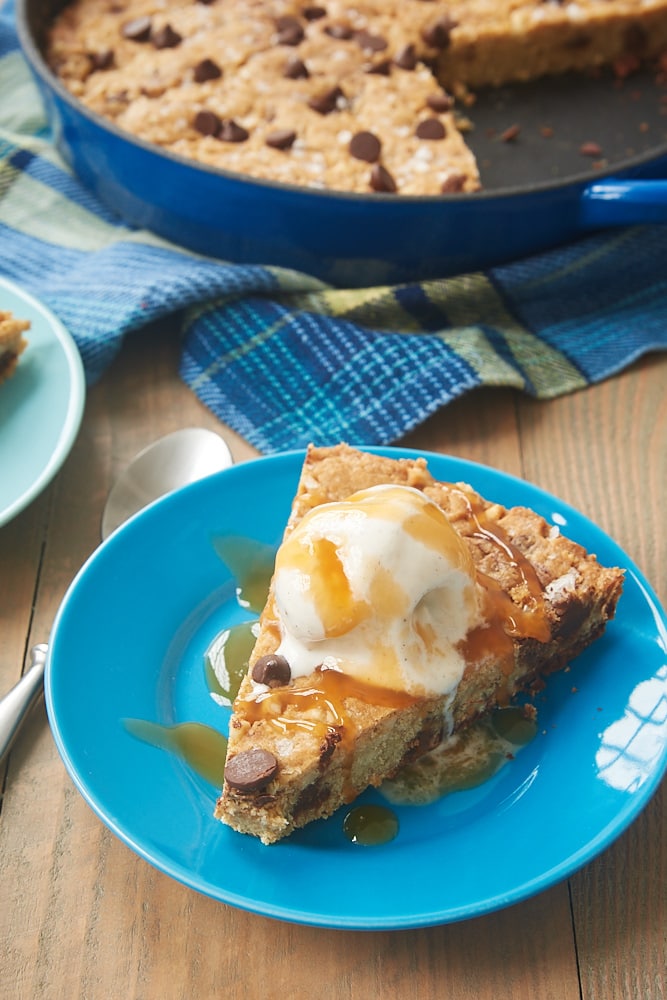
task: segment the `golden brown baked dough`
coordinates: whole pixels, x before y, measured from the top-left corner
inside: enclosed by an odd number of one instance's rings
[[[437,72],[443,83],[461,82],[475,88],[487,85],[498,85],[515,80],[529,80],[548,75],[591,69],[619,62],[618,69],[624,73],[639,61],[661,53],[667,46],[667,4],[658,0],[552,0],[533,2],[524,0],[467,0],[448,6],[457,25],[451,31],[450,44],[438,54]]]
[[[400,484],[418,488],[435,501],[470,548],[479,581],[488,598],[490,613],[506,620],[509,608],[518,628],[513,638],[498,628],[473,630],[465,640],[466,667],[449,711],[452,732],[460,729],[569,662],[599,636],[614,613],[622,587],[623,571],[607,568],[531,510],[521,507],[509,509],[481,498],[467,485],[435,482],[423,459],[388,459],[342,446],[308,449],[285,537],[312,508],[379,484]],[[274,762],[254,783],[226,781],[215,810],[216,818],[269,844],[314,820],[331,815],[339,806],[395,773],[400,766],[437,745],[443,737],[445,699],[438,697],[417,697],[356,685],[334,671],[318,672],[274,688],[268,712],[257,710],[250,673],[258,658],[275,652],[281,639],[272,586],[260,622],[260,631],[250,661],[250,672],[241,685],[230,726],[227,767],[248,757],[249,773]],[[541,632],[543,641],[530,637]]]

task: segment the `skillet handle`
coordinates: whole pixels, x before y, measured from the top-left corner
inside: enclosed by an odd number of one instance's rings
[[[667,180],[622,180],[618,179],[591,184],[583,190],[581,200],[580,224],[587,229],[625,225],[631,225],[667,222]]]

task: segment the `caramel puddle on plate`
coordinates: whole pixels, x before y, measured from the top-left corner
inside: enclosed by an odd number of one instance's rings
[[[206,651],[204,661],[204,667],[207,685],[212,696],[217,703],[226,706],[231,706],[238,692],[240,684],[248,669],[249,660],[256,638],[259,622],[255,620],[241,623],[224,630],[217,635]]]
[[[237,600],[240,606],[259,614],[264,607],[275,562],[276,548],[243,536],[222,536],[213,540],[213,546],[216,553],[229,570],[236,582],[236,590]]]
[[[399,823],[398,818],[393,810],[381,805],[368,804],[356,806],[347,813],[343,822],[343,831],[351,842],[363,846],[376,846],[387,843],[394,839],[398,835]]]
[[[390,803],[405,805],[421,805],[433,802],[447,794],[476,787],[492,777],[526,745],[533,739],[537,731],[537,721],[528,717],[522,707],[509,707],[496,710],[461,733],[457,734],[426,755],[404,767],[394,778],[383,783],[379,790]]]
[[[221,733],[211,727],[195,722],[188,722],[169,726],[138,719],[125,719],[124,724],[127,731],[138,739],[155,747],[172,752],[182,759],[206,780],[217,787],[221,787],[224,779],[224,769],[227,747],[227,738]]]
[[[425,805],[435,801],[450,793],[479,786],[494,775],[524,746],[532,740],[537,731],[536,722],[528,717],[522,708],[511,707],[498,710],[418,760],[404,767],[393,779],[382,784],[380,791],[392,805]],[[399,827],[398,817],[390,808],[380,805],[359,805],[348,811],[343,822],[343,831],[352,843],[364,846],[376,846],[390,842],[397,836]]]
[[[187,722],[174,725],[166,725],[139,719],[126,719],[123,724],[128,732],[144,742],[177,755],[202,777],[218,788],[222,787],[228,739],[215,729],[197,722]],[[247,538],[229,536],[213,540],[215,551],[226,564],[236,581],[236,596],[240,607],[259,613],[266,601],[275,558],[274,548]],[[207,686],[213,698],[222,705],[231,705],[248,667],[248,662],[256,637],[257,621],[248,621],[224,630],[212,642],[206,652],[204,667]]]
[[[213,540],[214,550],[236,579],[236,597],[240,606],[258,614],[262,611],[267,599],[276,553],[275,548],[241,536],[224,536]],[[206,651],[204,666],[207,684],[212,697],[221,705],[230,706],[236,697],[240,684],[248,669],[249,658],[256,639],[259,624],[256,620],[243,622],[224,630],[215,637]]]

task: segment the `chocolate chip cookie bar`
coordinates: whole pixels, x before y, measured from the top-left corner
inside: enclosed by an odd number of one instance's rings
[[[535,2],[513,0],[497,3],[487,0],[470,0],[448,5],[453,23],[447,45],[435,53],[437,77],[445,84],[463,83],[473,88],[534,79],[547,75],[586,70],[615,65],[621,75],[625,75],[644,61],[667,50],[667,4],[662,0],[546,0]]]
[[[622,589],[623,571],[606,567],[526,507],[509,509],[480,497],[470,486],[435,481],[424,460],[392,459],[341,446],[308,449],[250,664],[236,700],[230,726],[225,783],[214,814],[224,823],[269,845],[349,802],[370,785],[375,785],[519,692],[540,683],[545,675],[564,667],[600,635],[613,615]],[[402,605],[412,567],[423,581],[438,563],[427,550],[450,531],[446,549],[454,556],[456,585],[427,587],[406,616]],[[370,544],[367,565],[362,558],[376,527],[369,510],[378,515],[392,546],[398,537],[398,572],[388,573],[382,546]],[[345,532],[336,516],[360,521],[359,499],[368,504],[357,543],[345,554]],[[354,567],[370,580],[370,603],[350,584]],[[402,683],[422,657],[434,668],[434,675]],[[334,519],[328,535],[318,535],[312,526],[315,516]],[[410,505],[410,517],[401,522],[387,497]],[[315,666],[305,672],[296,666],[304,648]],[[296,580],[295,601],[286,601],[280,588]],[[392,635],[408,636],[402,651],[393,647]],[[457,664],[451,683],[439,677]],[[407,648],[410,662],[395,668]],[[310,579],[293,573],[307,565]],[[374,633],[373,618],[384,615]],[[411,632],[402,630],[409,616]],[[443,628],[450,641],[437,636]],[[298,533],[306,531],[304,548]]]

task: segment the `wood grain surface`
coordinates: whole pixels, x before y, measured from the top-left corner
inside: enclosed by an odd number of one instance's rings
[[[421,930],[376,933],[326,930],[287,924],[240,911],[199,895],[153,869],[107,831],[76,791],[56,752],[40,702],[0,772],[0,999],[5,1000],[146,1000],[219,997],[228,1000],[306,1000],[323,997],[358,1000],[379,996],[402,1000],[662,1000],[666,992],[666,830],[664,783],[640,817],[608,850],[566,882],[509,909],[466,922]],[[609,532],[646,573],[664,603],[667,598],[667,357],[649,356],[602,385],[544,404],[504,389],[476,391],[441,411],[405,439],[405,445],[471,458],[526,478],[571,503]],[[112,480],[136,452],[160,435],[186,425],[221,426],[178,378],[179,332],[162,328],[134,335],[101,381],[89,391],[81,431],[70,455],[52,485],[10,524],[0,529],[0,692],[19,679],[32,643],[45,640],[68,583],[99,541],[101,510]],[[228,438],[237,462],[255,454],[247,443],[229,431]]]

